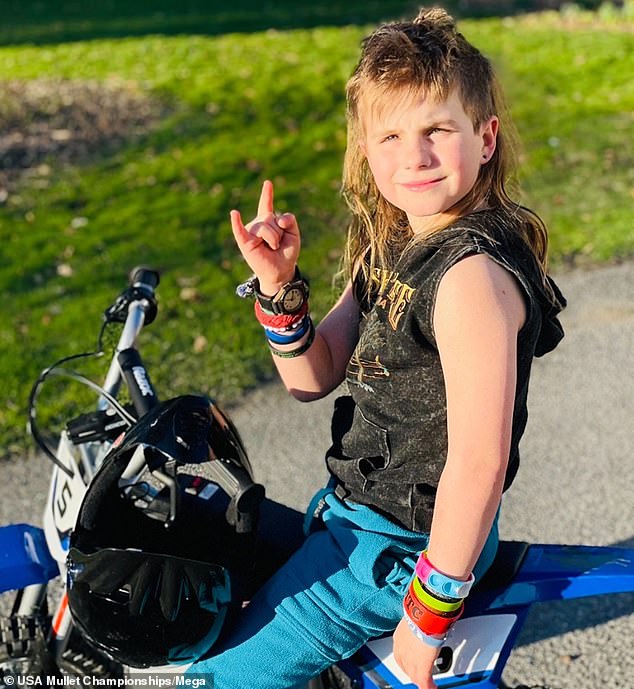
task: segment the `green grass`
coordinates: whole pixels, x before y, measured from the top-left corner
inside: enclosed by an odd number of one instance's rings
[[[399,17],[411,4],[358,3],[316,28],[286,28],[319,24],[321,4],[306,5],[293,24],[288,4],[271,2],[263,16],[246,12],[244,21],[200,19],[198,31],[192,18],[205,3],[185,3],[192,17],[171,16],[163,4],[138,28],[134,18],[103,4],[83,21],[74,16],[22,15],[22,2],[0,33],[2,74],[12,80],[84,80],[119,85],[160,102],[165,116],[152,130],[117,147],[101,147],[73,166],[51,159],[20,180],[0,208],[0,287],[3,297],[0,324],[0,456],[25,448],[25,406],[30,385],[42,368],[63,355],[93,348],[103,310],[122,286],[129,268],[143,262],[162,269],[159,318],[144,337],[144,351],[153,379],[164,396],[198,390],[234,402],[245,389],[272,375],[272,367],[249,305],[233,297],[234,286],[249,274],[232,242],[227,211],[238,206],[247,218],[254,212],[262,179],[275,180],[278,208],[296,212],[303,231],[302,267],[312,280],[314,313],[322,316],[336,295],[331,285],[345,234],[345,212],[338,192],[344,141],[343,87],[368,26],[338,26],[352,20],[374,21],[388,7]],[[527,203],[540,212],[550,226],[554,266],[569,262],[598,262],[632,255],[634,244],[631,221],[632,157],[631,148],[634,58],[632,24],[578,11],[564,22],[560,14],[465,20],[462,29],[499,67],[524,144],[522,174]],[[61,404],[78,395],[78,386],[54,382],[42,400],[57,413]],[[281,30],[243,33],[251,27],[265,28],[279,14]],[[101,363],[86,369],[99,379]]]
[[[375,23],[382,20],[413,16],[421,5],[430,4],[413,0],[348,0],[344,2],[281,0],[238,0],[228,3],[217,0],[117,0],[55,0],[4,0],[2,4],[3,13],[0,25],[0,44],[25,43],[47,44],[80,40],[161,34],[216,35],[235,32],[257,32],[272,28],[280,30]],[[534,10],[544,4],[538,0],[450,0],[439,4],[452,9],[457,16],[501,16]],[[602,0],[580,0],[574,7],[595,8],[602,6],[609,8],[609,2],[602,5]]]

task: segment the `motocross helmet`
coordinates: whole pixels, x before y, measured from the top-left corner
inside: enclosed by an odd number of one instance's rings
[[[129,429],[121,443],[110,451],[86,491],[70,541],[68,560],[68,599],[72,616],[81,634],[116,661],[135,667],[191,662],[211,647],[218,637],[229,606],[238,599],[241,578],[253,563],[254,539],[259,506],[265,494],[262,486],[253,482],[251,467],[236,429],[213,401],[202,396],[184,396],[159,404]]]

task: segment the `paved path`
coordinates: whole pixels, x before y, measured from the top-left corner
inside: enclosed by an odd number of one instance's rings
[[[535,364],[529,399],[530,417],[528,430],[522,443],[522,464],[518,478],[505,498],[502,517],[502,538],[558,543],[620,544],[634,547],[633,375],[634,315],[634,262],[622,265],[561,274],[556,279],[570,303],[562,318],[567,335],[559,349]],[[634,688],[634,593],[537,607],[530,617],[504,677],[507,684],[543,684],[553,689]],[[293,401],[278,384],[259,388],[231,413],[254,463],[257,479],[265,483],[269,495],[294,507],[304,508],[314,490],[322,485],[326,477],[322,456],[328,445],[329,420],[334,394],[323,400],[305,405]],[[1,463],[0,522],[37,519],[46,494],[46,469],[34,460],[20,463]]]

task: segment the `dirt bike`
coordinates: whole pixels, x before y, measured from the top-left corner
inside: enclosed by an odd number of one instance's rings
[[[16,593],[10,613],[0,619],[0,688],[38,683],[23,678],[40,678],[40,683],[50,684],[63,675],[120,680],[136,671],[119,663],[84,639],[78,632],[69,609],[65,587],[67,559],[71,534],[86,490],[118,438],[159,402],[140,354],[137,340],[144,325],[151,323],[157,315],[156,288],[160,280],[157,271],[139,267],[131,272],[130,284],[105,311],[104,327],[115,322],[123,327],[102,386],[63,366],[84,355],[68,357],[43,372],[32,389],[29,412],[31,433],[53,466],[42,528],[25,523],[0,526],[0,593]],[[537,544],[502,541],[492,567],[469,595],[463,616],[452,628],[441,649],[434,678],[439,687],[503,688],[502,673],[530,609],[536,603],[634,591],[634,550],[624,548]],[[368,642],[353,656],[335,665],[310,682],[308,689],[397,689],[414,686],[393,659],[391,634]],[[36,413],[39,390],[50,375],[68,376],[91,387],[99,397],[95,411],[69,419],[60,435],[55,452],[50,449],[39,430]],[[263,581],[290,552],[285,552],[279,529],[280,519],[298,530],[304,516],[286,506],[265,502],[259,537],[273,558],[262,563],[256,580]],[[221,472],[214,478],[236,496],[246,483]],[[132,402],[125,406],[117,400],[124,382]]]

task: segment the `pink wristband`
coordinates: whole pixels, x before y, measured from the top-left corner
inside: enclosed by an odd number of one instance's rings
[[[429,574],[434,571],[434,569],[427,557],[426,552],[427,551],[423,551],[420,556],[416,564],[416,573],[419,578],[423,583],[427,581]]]

